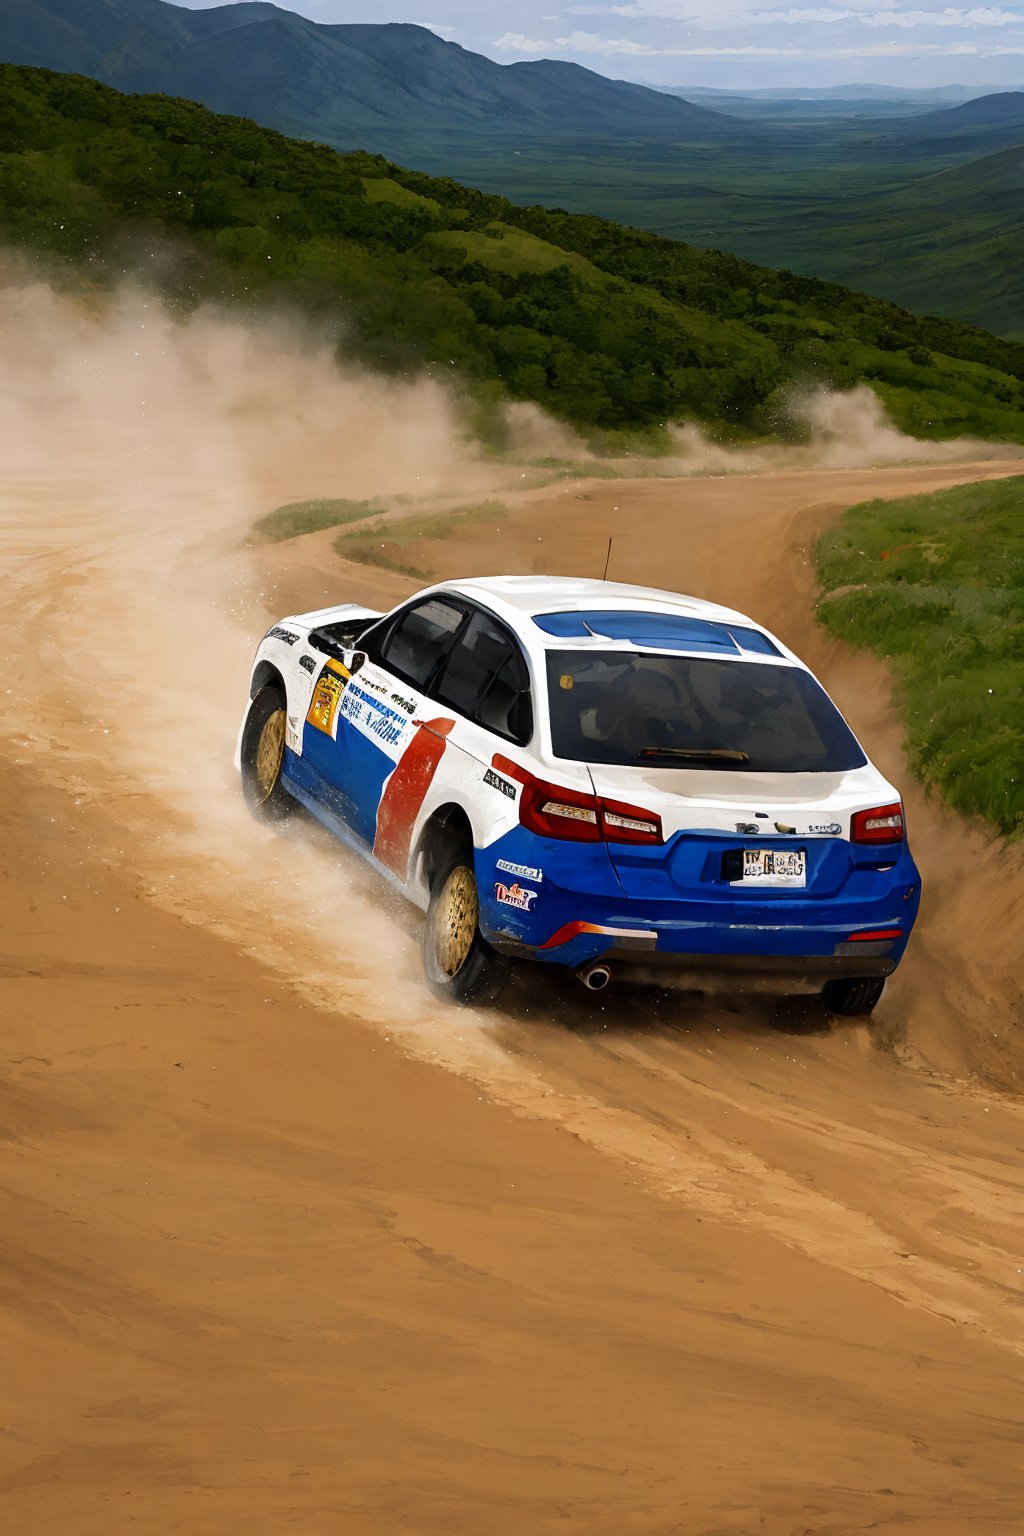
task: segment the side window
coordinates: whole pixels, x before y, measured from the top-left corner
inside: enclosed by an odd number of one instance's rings
[[[463,611],[438,598],[431,598],[400,615],[381,644],[379,655],[381,663],[417,687],[426,688],[438,665],[447,654],[464,619]]]
[[[508,739],[525,742],[532,732],[532,716],[526,666],[513,639],[486,615],[475,612],[452,651],[432,692],[435,697],[486,728]]]

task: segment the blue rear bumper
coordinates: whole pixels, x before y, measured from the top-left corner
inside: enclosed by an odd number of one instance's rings
[[[834,975],[885,976],[895,969],[906,948],[920,905],[920,876],[905,843],[861,849],[840,838],[807,842],[807,888],[738,889],[723,877],[723,856],[743,842],[717,833],[678,834],[665,848],[619,847],[612,858],[607,844],[577,844],[545,839],[519,828],[476,856],[483,934],[500,951],[575,968],[600,958],[615,961],[618,970],[667,974],[683,970],[806,978],[818,986]]]

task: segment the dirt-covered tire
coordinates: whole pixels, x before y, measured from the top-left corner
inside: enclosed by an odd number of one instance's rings
[[[296,805],[283,786],[281,775],[284,759],[287,720],[285,698],[279,686],[271,684],[260,690],[252,701],[243,732],[240,752],[243,796],[250,811],[260,820],[275,821],[288,814]]]
[[[507,962],[483,938],[479,930],[479,900],[471,852],[456,853],[443,862],[433,877],[422,939],[422,959],[427,982],[436,997],[462,1005],[481,1005],[492,1001],[499,995],[507,976]]]
[[[823,999],[826,1009],[831,1013],[843,1016],[869,1015],[881,999],[885,984],[884,978],[844,978],[828,982],[823,989]]]

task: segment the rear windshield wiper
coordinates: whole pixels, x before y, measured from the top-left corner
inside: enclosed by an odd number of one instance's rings
[[[651,746],[642,749],[639,755],[643,758],[668,758],[702,763],[741,764],[751,761],[749,754],[741,750],[724,748],[704,749],[692,749]]]

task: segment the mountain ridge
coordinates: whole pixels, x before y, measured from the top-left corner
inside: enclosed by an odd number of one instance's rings
[[[596,123],[605,132],[736,134],[744,129],[726,116],[644,86],[611,80],[575,64],[550,59],[501,65],[411,23],[323,24],[261,0],[194,11],[159,0],[7,0],[0,21],[0,58],[11,63],[83,72],[121,90],[156,91],[197,99],[214,110],[248,116],[280,130],[316,136],[340,148],[389,149],[414,131],[494,133],[593,132]]]

